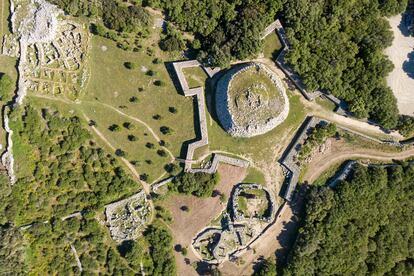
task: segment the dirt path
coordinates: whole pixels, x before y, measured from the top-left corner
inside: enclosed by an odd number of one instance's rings
[[[140,175],[132,164],[126,159],[122,157],[119,157],[125,165],[126,165],[136,178],[142,185],[146,193],[149,194],[150,192],[150,185],[144,181],[140,180]],[[114,151],[117,150],[96,127],[92,126],[90,126],[93,131],[94,131],[96,135],[98,135],[103,142]],[[87,114],[83,114],[84,118],[88,121],[91,120],[85,115]]]
[[[394,132],[387,134],[379,127],[356,119],[343,116],[339,115],[332,111],[329,111],[320,106],[316,101],[309,101],[301,97],[301,101],[304,105],[310,109],[309,116],[314,115],[328,120],[357,131],[364,133],[368,135],[376,136],[380,136],[399,139],[404,139],[398,132]],[[277,74],[283,78],[285,76],[283,72],[276,66],[274,62],[266,58],[262,58],[254,60],[265,64]]]
[[[287,249],[295,239],[298,227],[299,227],[298,220],[296,216],[303,207],[303,192],[294,203],[285,203],[278,214],[276,221],[262,236],[249,247],[252,248],[242,255],[243,264],[239,265],[228,261],[223,264],[220,270],[223,274],[231,276],[236,275],[252,275],[254,265],[261,259],[271,257],[276,255],[280,258],[284,258],[287,252]]]
[[[188,255],[184,257],[181,253],[175,252],[178,274],[188,276],[197,274],[194,268],[187,262],[198,262],[198,260],[190,248],[191,243],[196,234],[206,226],[222,212],[226,208],[225,204],[221,203],[219,197],[199,198],[193,196],[177,195],[172,195],[161,204],[172,212],[173,221],[169,226],[172,232],[174,239],[174,243],[188,248]],[[220,183],[215,187],[229,199],[231,191],[234,185],[239,183],[246,177],[246,169],[224,164],[220,164],[218,170],[220,177]],[[180,207],[185,206],[189,207],[189,212],[182,211]],[[186,257],[188,260],[186,263]]]
[[[137,122],[145,127],[152,135],[157,142],[160,142],[161,140],[159,136],[156,133],[147,123],[142,120],[138,118],[125,113],[114,107],[104,103],[92,101],[82,100],[84,101],[73,101],[65,99],[50,96],[37,94],[31,94],[30,96],[41,98],[54,101],[58,101],[71,105],[79,105],[83,102],[91,104],[96,104],[101,105],[114,111],[121,115]],[[175,157],[169,149],[161,146],[170,156],[171,158],[175,159]]]
[[[414,148],[410,148],[404,151],[392,153],[393,152],[381,152],[375,149],[370,149],[358,148],[346,146],[341,144],[334,146],[327,152],[323,154],[317,156],[308,164],[306,172],[304,176],[304,180],[310,183],[314,182],[317,178],[335,164],[350,159],[366,159],[380,161],[389,162],[393,160],[403,160],[414,156]]]

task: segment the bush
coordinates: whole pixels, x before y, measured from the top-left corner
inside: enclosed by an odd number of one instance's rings
[[[172,129],[166,126],[162,126],[161,128],[160,126],[160,132],[165,135],[168,135],[172,133]]]
[[[137,65],[135,63],[129,62],[125,62],[124,65],[126,68],[131,70],[136,68]]]
[[[159,45],[162,50],[165,51],[171,52],[174,51],[181,51],[185,49],[185,44],[182,38],[181,38],[174,36],[167,36],[167,37],[161,40]]]
[[[154,114],[152,118],[155,120],[161,120],[162,118],[162,116],[158,114],[155,114],[155,116]]]
[[[128,140],[132,142],[139,140],[138,139],[136,136],[132,135],[128,135]]]
[[[199,173],[183,173],[174,179],[169,186],[171,190],[177,191],[181,193],[194,195],[198,197],[208,197],[212,196],[213,190],[219,180],[219,176],[217,173],[213,174]]]
[[[117,132],[121,130],[121,128],[116,124],[114,124],[108,127],[108,128],[110,131]]]
[[[159,86],[165,86],[165,83],[164,82],[160,80],[156,80],[155,82],[154,80],[154,85]]]
[[[165,150],[159,149],[161,150],[157,150],[157,154],[162,157],[166,157],[167,156],[167,152],[166,154]]]
[[[129,102],[133,103],[137,103],[138,102],[138,98],[136,96],[132,96],[129,100]]]
[[[120,157],[126,157],[126,152],[121,149],[116,149],[115,154]]]
[[[135,127],[132,123],[128,122],[124,122],[123,125],[123,127],[129,130],[131,130],[135,128]]]
[[[397,130],[405,137],[409,137],[413,135],[414,133],[414,117],[413,117],[406,115],[400,115],[399,120],[397,126]]]
[[[153,143],[149,142],[147,142],[145,146],[150,149],[154,149],[155,147],[155,145]]]
[[[169,112],[175,114],[179,111],[174,107],[173,108],[172,106],[168,108]]]

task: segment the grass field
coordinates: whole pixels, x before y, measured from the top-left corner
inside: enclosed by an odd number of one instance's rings
[[[0,19],[0,40],[2,43],[3,39],[3,35],[8,34],[10,34],[9,26],[9,22],[8,19],[10,15],[10,4],[9,0],[2,0],[0,4],[1,13],[0,14],[1,18]]]
[[[156,179],[165,172],[164,166],[170,162],[170,158],[167,154],[164,158],[157,154],[157,150],[162,150],[157,141],[145,127],[134,121],[102,106],[98,104],[83,103],[80,108],[86,115],[97,123],[96,128],[102,133],[113,147],[123,150],[126,154],[125,158],[130,161],[137,161],[136,169],[140,174],[144,173],[148,174],[148,182],[150,183]],[[112,131],[108,129],[112,124],[116,124],[120,127],[120,131]],[[133,125],[132,129],[127,129],[122,125],[127,122]],[[132,135],[136,137],[137,141],[128,141],[128,135]],[[149,148],[150,144],[153,148]]]
[[[305,118],[306,112],[300,101],[300,95],[297,94],[287,93],[290,100],[290,109],[288,118],[284,122],[274,129],[266,134],[250,138],[235,138],[226,133],[217,122],[212,117],[208,121],[209,141],[211,150],[218,150],[230,152],[239,155],[245,156],[255,161],[274,162],[276,153],[274,148],[288,142],[284,140],[287,135],[292,135]]]
[[[335,176],[335,175],[340,169],[347,161],[341,161],[341,162],[334,164],[326,171],[316,179],[312,185],[321,186],[326,185],[329,179],[330,179]]]
[[[265,178],[262,172],[255,168],[251,167],[250,167],[248,171],[248,173],[246,177],[243,181],[243,183],[251,183],[264,184],[265,182]]]
[[[140,52],[128,52],[117,48],[113,42],[95,35],[92,39],[92,50],[90,58],[91,73],[85,97],[82,99],[104,103],[112,106],[127,114],[138,118],[146,122],[160,137],[171,145],[171,150],[176,157],[180,155],[183,142],[195,138],[193,107],[192,99],[179,94],[174,86],[164,63],[153,63],[155,57],[169,59],[166,55],[159,50],[157,46],[148,46],[157,50],[151,57],[145,49]],[[163,135],[160,131],[161,126],[167,126],[172,129],[171,135]],[[124,67],[124,62],[132,62],[136,64],[136,68],[131,70]],[[159,87],[153,83],[159,79],[163,83]],[[174,114],[168,110],[172,106],[178,111]],[[148,70],[153,71],[153,76],[149,76]],[[153,118],[158,115],[158,119]]]
[[[15,84],[17,81],[17,77],[16,62],[17,62],[16,58],[7,57],[7,56],[0,55],[0,73],[4,73],[11,77]],[[2,125],[0,129],[0,143],[3,147],[0,151],[2,153],[6,145],[6,133]],[[1,107],[2,107],[11,99],[3,99],[0,103]]]
[[[273,32],[267,36],[264,41],[263,48],[263,53],[265,58],[273,59],[281,48],[282,46],[279,39],[278,34],[277,36],[276,32]]]
[[[189,68],[184,68],[183,71],[187,81],[190,88],[201,87],[199,86],[204,87],[208,76],[201,67],[193,67]]]

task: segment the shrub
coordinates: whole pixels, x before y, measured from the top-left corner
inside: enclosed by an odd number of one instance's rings
[[[167,37],[161,40],[159,44],[160,48],[164,51],[172,52],[173,51],[181,51],[185,49],[185,44],[182,38],[175,36],[167,36]]]
[[[123,125],[124,128],[131,130],[135,128],[135,127],[132,123],[128,122],[124,122]]]
[[[128,140],[132,142],[139,140],[138,139],[136,136],[132,135],[128,135]]]
[[[150,149],[154,149],[155,147],[155,145],[153,143],[147,142],[145,146]]]
[[[159,86],[165,86],[165,83],[164,82],[160,80],[156,80],[155,82],[154,80],[154,85]]]
[[[165,135],[168,135],[172,133],[172,129],[166,126],[162,126],[161,128],[160,126],[160,132]]]
[[[136,64],[131,62],[125,62],[124,65],[126,68],[131,70],[136,68]]]
[[[217,173],[213,174],[201,173],[183,173],[174,179],[169,186],[170,190],[177,191],[181,193],[188,194],[192,194],[198,197],[208,197],[212,196],[213,190],[219,180],[219,176]]]
[[[155,114],[155,116],[154,114],[152,118],[155,120],[161,120],[162,118],[162,116],[158,114]]]
[[[120,157],[126,157],[126,152],[121,149],[116,149],[115,154]]]
[[[397,125],[397,129],[403,136],[408,137],[414,134],[414,117],[413,117],[406,115],[400,115],[399,120]]]
[[[109,126],[109,128],[108,128],[110,131],[117,132],[121,130],[121,128],[116,124],[112,124],[114,125]]]
[[[179,111],[174,107],[172,106],[168,108],[169,112],[175,114]]]
[[[171,145],[169,143],[164,140],[160,140],[159,143],[160,146],[164,147],[168,147]]]
[[[165,150],[159,149],[161,150],[157,150],[157,154],[162,157],[166,157],[167,156],[167,152],[166,154]]]
[[[129,102],[133,103],[137,103],[138,102],[138,98],[136,96],[132,96],[129,100]]]
[[[140,180],[145,181],[147,181],[149,177],[149,175],[145,173],[141,174],[140,175]]]
[[[156,72],[152,70],[148,70],[146,73],[146,75],[151,76],[155,76],[158,74]]]

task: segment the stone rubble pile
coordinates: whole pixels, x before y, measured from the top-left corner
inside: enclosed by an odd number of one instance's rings
[[[142,191],[134,195],[129,198],[107,205],[105,209],[105,212],[112,238],[117,242],[121,242],[125,240],[133,240],[140,236],[143,229],[150,217],[151,213],[151,209],[145,193],[146,192]]]
[[[251,137],[263,134],[273,129],[280,124],[287,118],[289,111],[289,101],[283,84],[280,78],[272,71],[262,64],[258,63],[247,63],[245,64],[237,65],[231,69],[224,75],[220,79],[217,84],[216,91],[216,112],[219,120],[223,128],[231,135],[237,137]],[[238,116],[245,116],[243,109],[235,110],[231,108],[232,105],[230,101],[234,101],[229,96],[229,91],[231,87],[233,79],[237,76],[253,68],[266,74],[272,81],[281,97],[282,102],[278,103],[282,107],[280,112],[275,116],[269,118],[264,121],[257,118],[253,112],[248,119],[249,123],[246,125],[238,125],[236,118]],[[274,107],[259,102],[261,106],[255,106],[255,109],[269,108],[270,112]],[[246,89],[250,89],[247,86]]]

